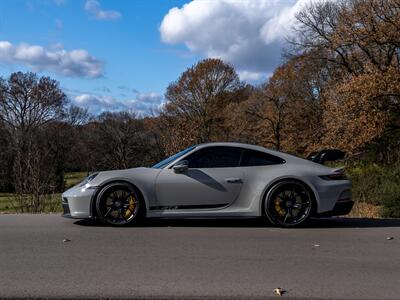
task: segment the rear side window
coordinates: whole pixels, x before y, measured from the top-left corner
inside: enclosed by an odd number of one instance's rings
[[[242,149],[234,147],[229,147],[220,146],[216,147],[210,147],[199,150],[185,158],[189,163],[189,168],[217,168],[238,167],[242,153]]]
[[[243,156],[240,164],[242,167],[259,166],[264,166],[268,165],[281,164],[285,163],[285,160],[282,159],[273,155],[267,153],[251,150],[244,150]]]

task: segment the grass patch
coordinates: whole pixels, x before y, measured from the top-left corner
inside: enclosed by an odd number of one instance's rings
[[[358,216],[387,217],[400,217],[400,165],[385,166],[373,163],[357,163],[352,165],[347,166],[347,174],[353,185],[352,192],[355,203],[353,210]]]
[[[66,173],[64,178],[66,190],[72,187],[81,182],[84,178],[88,176],[88,173],[86,172],[73,172],[69,173]]]
[[[9,193],[0,193],[0,213],[17,213],[22,211],[17,198],[15,194]],[[61,197],[61,193],[54,194],[44,195],[41,199],[43,209],[40,211],[44,213],[55,212],[62,212]],[[65,189],[68,189],[82,181],[87,175],[87,172],[73,172],[65,174]],[[30,211],[29,207],[24,209],[24,212],[28,212]],[[29,199],[25,199],[24,203],[29,203]],[[29,196],[26,197],[29,198]]]
[[[9,193],[0,193],[0,212],[8,212],[15,211],[12,206],[12,201],[14,197],[14,195]]]
[[[30,213],[35,211],[27,205],[24,206],[24,208],[21,208],[19,200],[15,194],[4,193],[0,193],[0,213],[19,213],[23,212]],[[40,200],[41,202],[41,206],[40,213],[62,212],[61,197],[60,192],[55,194],[51,194],[42,196]],[[24,204],[30,203],[29,196],[26,196],[24,200]]]

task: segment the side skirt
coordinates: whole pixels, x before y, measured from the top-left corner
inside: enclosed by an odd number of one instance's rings
[[[186,210],[201,209],[208,209],[221,208],[226,206],[229,204],[211,204],[209,205],[190,205],[170,206],[152,206],[151,205],[150,210],[158,210],[162,211],[169,210],[183,210],[188,209]]]

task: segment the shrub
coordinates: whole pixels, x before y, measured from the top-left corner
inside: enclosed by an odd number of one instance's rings
[[[347,171],[348,176],[353,184],[353,197],[355,202],[363,202],[374,205],[381,205],[382,207],[380,214],[383,217],[400,217],[400,165],[387,166],[369,162],[357,162],[348,166]]]

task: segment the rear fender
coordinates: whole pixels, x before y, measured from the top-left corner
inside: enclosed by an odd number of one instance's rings
[[[312,194],[312,198],[315,208],[314,206],[313,210],[315,214],[318,210],[319,198],[317,191],[313,185],[310,181],[304,178],[296,176],[283,176],[275,179],[266,186],[263,191],[261,200],[260,201],[259,210],[260,208],[259,214],[261,217],[264,213],[264,203],[267,198],[272,187],[278,183],[287,180],[294,180],[299,182],[305,185],[309,189]]]

